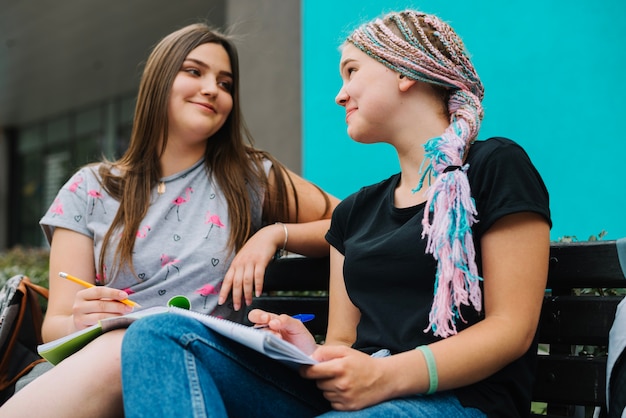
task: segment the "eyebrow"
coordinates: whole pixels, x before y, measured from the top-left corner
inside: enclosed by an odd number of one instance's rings
[[[346,58],[345,60],[341,61],[340,66],[340,71],[343,71],[343,68],[348,64],[354,61],[357,61],[353,58]]]
[[[211,67],[202,61],[194,58],[188,57],[183,61],[190,61],[204,68],[209,68]],[[226,76],[233,78],[233,76],[231,72],[227,71],[220,71],[219,73]]]

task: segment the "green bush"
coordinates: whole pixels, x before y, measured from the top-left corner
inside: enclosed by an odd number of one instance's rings
[[[9,250],[0,252],[0,287],[4,285],[8,279],[16,275],[20,274],[28,276],[32,282],[48,288],[49,254],[49,250],[40,248],[26,248],[18,246]]]

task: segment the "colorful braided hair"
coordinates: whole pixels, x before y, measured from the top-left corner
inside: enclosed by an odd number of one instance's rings
[[[391,69],[411,79],[444,87],[450,93],[447,106],[450,117],[450,124],[441,136],[430,139],[424,146],[426,158],[422,164],[420,181],[414,192],[420,190],[426,177],[430,180],[434,175],[434,181],[427,191],[427,201],[423,221],[423,238],[427,236],[426,252],[432,254],[437,261],[437,268],[433,303],[429,316],[429,325],[423,332],[433,331],[434,335],[444,338],[457,333],[456,322],[459,318],[464,321],[460,312],[461,305],[472,305],[478,311],[482,311],[481,280],[477,270],[471,227],[476,221],[477,212],[471,195],[467,172],[469,165],[464,163],[466,153],[477,136],[483,115],[481,102],[484,94],[484,88],[465,50],[463,43],[450,26],[435,16],[411,10],[392,13],[361,26],[348,37],[347,41]],[[424,170],[426,160],[428,164]]]

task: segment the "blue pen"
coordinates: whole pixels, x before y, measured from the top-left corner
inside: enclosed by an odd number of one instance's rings
[[[292,317],[299,320],[304,323],[304,322],[308,322],[314,319],[316,315],[312,314],[295,314],[297,315],[293,315]]]
[[[296,314],[292,316],[292,318],[297,319],[304,323],[304,322],[308,322],[314,319],[316,315],[312,314]],[[267,328],[269,324],[261,324],[257,325],[252,326],[257,329]]]

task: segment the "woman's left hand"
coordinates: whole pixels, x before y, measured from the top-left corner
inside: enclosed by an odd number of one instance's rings
[[[352,348],[340,345],[322,345],[313,353],[312,357],[321,362],[315,365],[302,367],[300,373],[305,378],[316,380],[318,388],[323,391],[324,396],[330,403],[334,410],[357,410],[380,402],[390,397],[386,390],[392,385],[387,384],[384,364],[389,358],[375,358]]]
[[[242,300],[247,305],[252,304],[253,292],[257,296],[261,295],[266,267],[275,255],[278,245],[282,245],[284,238],[284,231],[281,225],[269,225],[256,232],[245,244],[235,256],[225,276],[219,295],[218,303],[223,304],[227,299],[228,295],[232,290],[233,308],[238,311],[242,306]]]

